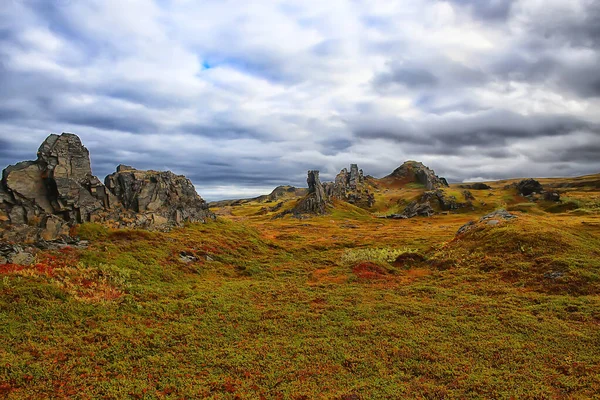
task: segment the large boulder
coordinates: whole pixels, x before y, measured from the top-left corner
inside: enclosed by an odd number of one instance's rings
[[[543,187],[539,182],[535,180],[530,178],[531,179],[524,179],[517,183],[517,189],[520,194],[524,196],[528,196],[535,193],[539,194],[543,192]]]
[[[412,161],[407,161],[396,169],[389,175],[383,179],[391,179],[398,180],[405,184],[412,183],[420,183],[428,190],[434,190],[443,187],[448,187],[447,179],[436,176],[435,172],[420,162]]]
[[[125,209],[139,214],[137,219],[143,225],[153,225],[180,224],[184,222],[204,222],[208,219],[214,218],[213,214],[209,212],[208,204],[198,195],[191,181],[184,176],[177,175],[169,171],[151,171],[139,170],[123,165],[119,165],[116,172],[105,177],[105,185],[116,197],[120,203]]]

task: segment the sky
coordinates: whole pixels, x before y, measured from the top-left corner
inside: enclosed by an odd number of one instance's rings
[[[383,177],[407,160],[419,160],[453,182],[521,177],[573,176],[600,172],[600,2],[596,0],[367,0],[258,0],[253,2],[222,0],[0,0],[0,167],[34,158],[38,147],[49,133],[73,132],[79,135],[91,154],[93,172],[102,179],[121,162],[142,169],[169,170],[190,177],[202,197],[209,200],[246,197],[270,192],[276,185],[289,184],[305,187],[307,169],[319,169],[322,181],[332,180],[339,170],[356,162],[368,175]]]

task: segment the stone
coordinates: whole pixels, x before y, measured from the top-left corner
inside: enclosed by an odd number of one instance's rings
[[[309,170],[307,176],[308,191],[307,195],[300,199],[291,212],[297,216],[304,214],[323,214],[326,212],[327,206],[325,191],[319,179],[319,170]]]
[[[179,260],[184,263],[189,263],[198,261],[198,259],[194,254],[184,251],[183,250],[180,254]]]
[[[524,179],[517,183],[516,187],[518,192],[519,193],[524,196],[528,196],[533,194],[538,193],[538,194],[543,192],[543,188],[541,184],[537,181],[533,179]]]
[[[406,216],[406,218],[412,218],[418,216],[423,216],[428,217],[435,214],[435,212],[428,201],[420,203],[413,201],[406,207],[402,214]]]
[[[39,147],[36,161],[25,161],[8,167],[3,171],[0,183],[0,224],[21,227],[10,234],[19,240],[56,240],[68,236],[70,227],[76,224],[93,221],[97,222],[114,221],[120,226],[132,227],[169,226],[188,222],[199,222],[215,216],[208,211],[208,206],[196,192],[191,182],[186,178],[169,172],[139,171],[130,166],[120,164],[116,173],[107,178],[110,188],[92,174],[89,151],[84,147],[79,137],[68,132],[58,135],[53,134],[47,137]]]
[[[67,223],[59,217],[53,215],[49,215],[45,220],[43,229],[40,234],[41,238],[46,241],[50,241],[55,240],[63,236],[69,236],[69,229]]]
[[[457,235],[461,235],[468,232],[472,230],[478,226],[484,225],[489,226],[496,226],[500,224],[500,222],[507,221],[517,218],[517,216],[510,213],[504,209],[500,209],[483,216],[477,222],[471,221],[467,223],[460,227],[456,234]]]
[[[334,200],[335,199],[344,201],[362,208],[369,208],[373,206],[375,202],[375,198],[374,194],[370,192],[368,185],[365,184],[365,178],[362,170],[358,168],[357,164],[350,164],[350,172],[347,168],[342,169],[333,182],[328,182],[323,185],[328,200]]]
[[[419,183],[425,186],[426,190],[432,190],[449,186],[446,179],[438,177],[435,172],[419,162],[413,161],[407,161],[383,179],[392,179],[399,180],[404,183]]]
[[[149,171],[139,170],[128,167],[119,166],[116,172],[106,177],[105,184],[125,210],[131,211],[138,214],[137,226],[151,226],[155,224],[166,225],[164,224],[180,225],[186,222],[204,222],[215,217],[209,210],[208,205],[197,193],[191,181],[182,175],[177,175],[169,171]]]
[[[545,192],[544,195],[544,200],[549,201],[555,202],[559,202],[560,200],[560,194],[557,192]]]

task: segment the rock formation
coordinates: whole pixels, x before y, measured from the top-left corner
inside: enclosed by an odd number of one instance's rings
[[[368,208],[372,207],[375,201],[374,195],[370,192],[368,187],[365,183],[365,178],[362,169],[358,169],[357,164],[351,164],[349,171],[345,168],[337,175],[334,182],[328,182],[323,185],[328,199],[338,199],[360,207]]]
[[[208,205],[197,193],[191,181],[184,176],[176,175],[169,171],[164,172],[154,171],[142,171],[129,166],[119,165],[115,173],[108,175],[105,179],[105,185],[116,197],[124,209],[135,212],[136,218],[140,225],[151,225],[180,224],[184,222],[204,222],[211,216],[208,210]]]
[[[301,199],[291,211],[294,215],[299,216],[305,214],[324,214],[326,211],[327,204],[325,191],[319,179],[319,171],[315,170],[309,170],[307,179],[308,189],[308,194]]]
[[[449,187],[448,183],[445,178],[438,177],[435,172],[419,162],[413,161],[407,161],[383,179],[390,179],[399,180],[404,183],[419,183],[424,185],[427,190],[432,190],[443,187]]]
[[[190,181],[183,177],[168,172],[136,171],[131,167],[119,166],[118,171],[107,179],[109,189],[92,173],[89,152],[83,145],[78,136],[70,133],[59,135],[52,134],[41,144],[35,161],[25,161],[8,167],[3,171],[0,183],[0,225],[10,225],[13,239],[20,241],[52,240],[68,236],[70,227],[76,224],[91,221],[116,221],[117,225],[130,227],[147,226],[155,224],[172,225],[185,221],[202,221],[211,216],[206,204],[196,193]],[[133,217],[124,210],[138,214]],[[147,218],[148,212],[157,218]],[[7,235],[4,229],[1,239]]]

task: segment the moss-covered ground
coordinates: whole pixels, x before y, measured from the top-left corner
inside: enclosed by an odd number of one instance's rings
[[[565,190],[563,203],[531,203],[501,183],[489,191],[474,191],[476,210],[405,220],[389,220],[375,217],[418,195],[419,188],[380,189],[375,209],[367,211],[339,202],[328,215],[305,219],[279,218],[260,210],[278,203],[251,203],[219,210],[220,217],[214,222],[190,225],[167,233],[108,229],[94,224],[80,226],[78,234],[91,242],[88,249],[66,249],[38,254],[36,266],[0,265],[0,398],[156,399],[205,398],[228,399],[396,399],[412,398],[587,399],[600,394],[600,219],[597,190],[584,186]],[[454,236],[459,226],[499,207],[513,209],[518,218],[495,226],[482,225],[462,236]],[[181,252],[194,261],[182,262]]]

